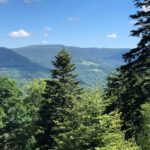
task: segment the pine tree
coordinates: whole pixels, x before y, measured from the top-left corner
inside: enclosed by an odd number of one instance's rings
[[[134,136],[136,137],[138,132],[141,128],[142,127],[141,120],[141,105],[150,100],[150,93],[149,95],[150,87],[150,0],[134,0],[135,5],[139,8],[139,10],[135,15],[131,15],[131,18],[135,20],[136,21],[135,26],[137,26],[136,30],[131,31],[131,36],[136,36],[140,38],[140,42],[138,43],[137,47],[131,50],[127,53],[123,55],[124,60],[125,58],[126,63],[127,64],[123,65],[117,69],[118,71],[117,75],[114,76],[110,78],[108,83],[108,87],[106,91],[106,97],[111,97],[112,101],[108,108],[109,112],[112,108],[112,107],[116,108],[120,110],[122,114],[122,120],[123,122],[122,129],[126,131],[126,139],[128,139]]]
[[[117,111],[106,114],[103,113],[105,109],[105,102],[102,98],[102,94],[99,87],[94,88],[96,89],[89,90],[85,90],[82,95],[81,100],[77,102],[75,106],[72,110],[72,115],[70,120],[66,122],[65,122],[70,129],[69,131],[62,135],[63,138],[59,142],[57,146],[57,150],[111,150],[139,150],[136,144],[132,141],[126,141],[124,138],[124,133],[120,130],[121,124],[120,115]]]
[[[52,62],[55,68],[51,70],[52,74],[52,79],[46,81],[46,89],[44,95],[43,93],[44,99],[42,103],[42,106],[39,113],[39,118],[40,118],[38,122],[39,129],[36,136],[37,142],[37,146],[40,150],[44,150],[53,149],[57,144],[58,136],[60,133],[64,133],[67,128],[63,125],[68,116],[71,116],[70,111],[73,107],[75,102],[80,98],[81,88],[79,87],[79,83],[76,79],[76,75],[74,75],[73,71],[75,70],[75,66],[71,62],[71,58],[67,51],[64,49],[62,49],[55,58],[55,61]]]

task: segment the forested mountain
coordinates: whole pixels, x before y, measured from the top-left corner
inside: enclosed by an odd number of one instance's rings
[[[65,47],[68,51],[73,57],[73,61],[77,63],[77,64],[82,62],[83,61],[91,61],[97,63],[102,65],[100,66],[107,65],[111,68],[115,67],[121,64],[122,62],[122,54],[128,51],[128,49],[119,49],[111,48],[113,49],[107,48],[82,48],[70,46],[58,45],[33,45],[35,46],[31,46],[14,49],[13,50],[19,54],[24,56],[35,62],[39,63],[45,66],[49,67],[51,61],[61,48]]]
[[[0,47],[0,74],[4,74],[16,78],[32,78],[34,73],[34,77],[36,77],[36,74],[39,72],[46,72],[48,69],[37,63],[35,63],[27,58],[16,53],[10,49]]]
[[[44,70],[43,68],[50,68],[52,67],[50,63],[50,62],[58,52],[61,48],[65,47],[69,52],[73,58],[73,62],[76,66],[76,70],[79,75],[79,79],[80,79],[82,83],[88,84],[92,84],[95,83],[95,79],[97,78],[101,78],[102,80],[100,81],[104,82],[103,81],[107,75],[109,73],[122,64],[123,64],[122,54],[124,54],[129,49],[117,49],[111,48],[113,49],[103,48],[83,48],[75,47],[60,45],[34,45],[36,46],[31,46],[14,49],[12,49],[19,58],[12,56],[12,60],[14,57],[13,65],[15,69],[16,67],[18,72],[18,66],[19,64],[19,70],[21,69],[27,73],[27,77],[26,76],[26,75],[22,76],[20,71],[19,73],[18,73],[20,78],[31,78],[43,77],[47,77],[49,75],[49,71],[47,71],[47,69]],[[12,63],[6,60],[8,59],[2,59],[7,62],[0,62],[2,64],[1,68],[6,67],[2,65],[6,63],[10,64]],[[37,70],[38,74],[36,73],[32,73],[32,70]],[[8,74],[8,71],[2,71],[6,74]],[[29,76],[28,73],[28,69],[31,71]],[[28,62],[33,63],[33,65],[29,65]],[[8,69],[10,70],[11,68],[8,64]],[[8,57],[6,56],[4,57],[9,58],[10,57],[8,54]],[[26,59],[26,62],[24,61],[23,60]],[[20,62],[22,59],[22,64]],[[27,69],[25,68],[30,67]]]

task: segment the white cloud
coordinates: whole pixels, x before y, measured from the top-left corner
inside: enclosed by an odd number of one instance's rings
[[[8,2],[8,0],[0,0],[0,4],[4,4]]]
[[[113,33],[109,35],[106,35],[106,38],[113,39],[117,39],[118,38],[116,34],[117,33]]]
[[[80,20],[78,19],[80,18],[71,16],[67,18],[68,21],[73,22],[78,22]]]
[[[53,30],[52,29],[51,27],[45,27],[44,30],[49,31]]]
[[[46,37],[48,37],[50,32],[51,32],[52,28],[50,27],[45,27],[44,30],[43,36]]]
[[[143,6],[142,9],[144,12],[149,12],[150,10],[150,6]]]
[[[28,32],[23,29],[19,29],[21,30],[11,32],[10,34],[9,32],[9,36],[12,38],[25,38],[30,36],[32,34]]]

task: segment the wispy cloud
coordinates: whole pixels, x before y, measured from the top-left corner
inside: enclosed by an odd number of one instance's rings
[[[79,17],[71,16],[70,15],[67,19],[68,21],[73,22],[78,22],[80,20]]]
[[[34,2],[41,2],[43,0],[24,0],[22,1],[28,4]]]
[[[49,35],[52,30],[52,28],[48,26],[44,28],[43,34],[44,40],[43,39],[42,44],[48,44],[48,41]]]
[[[24,2],[28,4],[35,2],[40,2],[44,0],[21,0]],[[8,2],[10,0],[0,0],[0,4],[4,4]]]
[[[9,35],[9,37],[14,38],[25,38],[31,36],[31,33],[28,32],[23,29],[19,29],[21,30],[11,32],[7,35]]]
[[[52,28],[50,27],[45,27],[44,30],[43,36],[46,37],[48,37],[50,32],[51,32]]]
[[[106,35],[106,38],[111,39],[117,39],[118,38],[116,33],[111,33],[113,34]]]
[[[0,4],[4,4],[8,2],[8,0],[0,0]]]

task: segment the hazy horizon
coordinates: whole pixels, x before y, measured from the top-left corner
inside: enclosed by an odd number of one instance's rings
[[[26,47],[35,46],[53,46],[58,45],[64,47],[62,46],[68,47],[72,47],[83,48],[84,49],[88,48],[91,49],[89,48],[93,49],[91,48],[102,49],[131,49],[135,47],[128,48],[126,47],[121,48],[123,47],[93,47],[95,46],[91,47],[86,47],[71,45],[57,44],[34,44],[36,45],[32,44],[34,45],[26,45],[15,47],[4,46],[0,46],[0,48],[3,48],[14,49]]]

